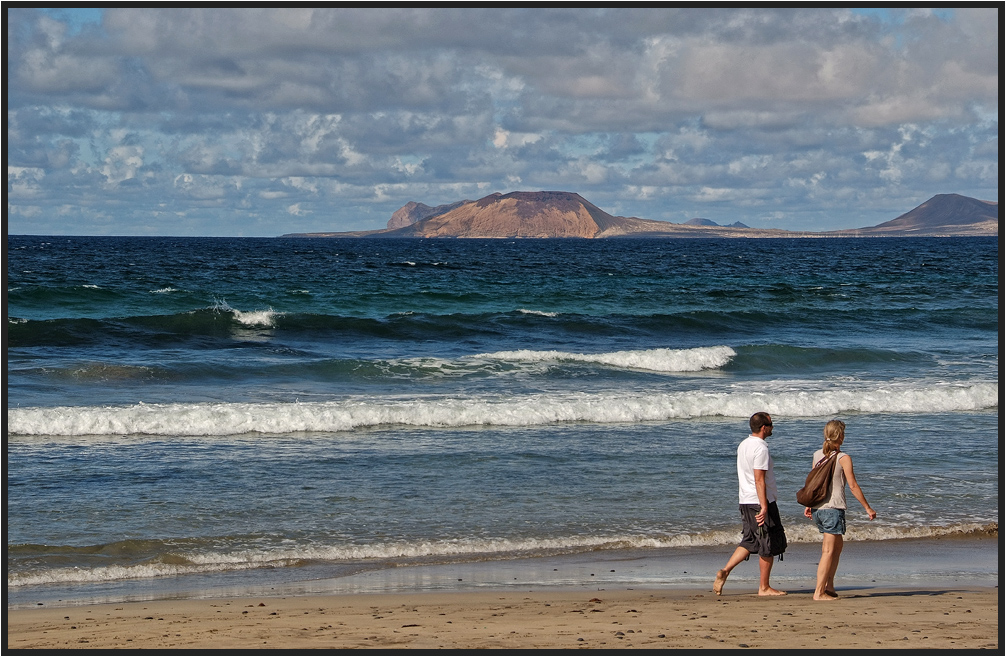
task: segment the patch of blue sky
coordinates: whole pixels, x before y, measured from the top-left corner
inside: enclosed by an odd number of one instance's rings
[[[79,33],[87,27],[92,26],[97,27],[101,25],[102,18],[104,14],[104,9],[100,8],[80,8],[59,7],[55,8],[40,8],[39,11],[53,19],[67,24],[69,28],[69,35],[75,35]]]
[[[906,14],[909,9],[916,11],[921,11],[916,8],[874,7],[876,8],[849,8],[853,14],[875,19],[885,24],[894,25],[902,25],[905,21]],[[951,8],[928,8],[923,9],[946,22],[950,22],[954,16],[954,10]]]
[[[96,128],[86,135],[69,138],[77,145],[80,160],[90,166],[99,169],[109,164],[114,152],[123,147],[133,147],[141,149],[143,165],[146,169],[152,166],[162,166],[168,163],[164,153],[171,151],[165,146],[171,140],[156,130],[146,129],[103,129],[96,126],[107,126],[122,125],[124,119],[120,113],[95,110],[90,110],[92,117],[89,123]],[[234,149],[234,157],[241,155],[240,150]]]
[[[395,157],[394,167],[401,173],[407,176],[411,176],[423,173],[423,166],[427,157],[419,154],[400,154]]]
[[[853,8],[849,10],[854,14],[872,19],[878,22],[882,29],[891,35],[894,39],[894,46],[898,49],[904,48],[906,35],[902,29],[910,14],[918,15],[920,12],[924,12],[946,23],[952,22],[954,18],[954,10],[950,8],[917,8],[907,7],[905,8]]]
[[[661,137],[666,136],[666,133],[632,133],[627,136],[632,143],[623,145],[618,144],[626,135],[615,132],[595,132],[586,134],[572,135],[556,140],[556,147],[559,152],[573,159],[584,157],[602,157],[612,165],[617,165],[621,168],[632,169],[650,160]]]

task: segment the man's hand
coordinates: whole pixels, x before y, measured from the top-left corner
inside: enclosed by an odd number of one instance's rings
[[[765,524],[767,518],[768,512],[768,506],[761,506],[758,514],[756,514],[756,520],[759,526]]]

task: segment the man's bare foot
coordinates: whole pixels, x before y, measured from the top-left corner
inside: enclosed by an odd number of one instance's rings
[[[825,590],[824,594],[832,598],[838,598],[839,596],[835,590]]]
[[[723,586],[726,580],[728,575],[727,571],[722,569],[717,572],[713,587],[713,590],[716,595],[721,595]]]
[[[766,589],[759,589],[758,596],[778,596],[787,595],[786,591],[781,591],[770,587]]]
[[[838,595],[833,595],[828,592],[826,592],[820,596],[816,594],[812,597],[816,601],[833,601],[838,599]]]

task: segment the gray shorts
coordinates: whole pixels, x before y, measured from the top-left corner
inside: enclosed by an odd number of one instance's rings
[[[770,502],[765,525],[758,526],[756,516],[760,510],[760,505],[741,504],[739,507],[743,522],[742,537],[739,546],[744,548],[751,552],[767,558],[783,554],[787,546],[787,541],[776,502]]]

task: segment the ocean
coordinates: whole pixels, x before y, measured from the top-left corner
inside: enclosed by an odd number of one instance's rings
[[[406,566],[511,564],[523,559],[619,555],[731,553],[740,533],[734,454],[754,411],[773,414],[772,450],[789,542],[816,545],[820,536],[794,500],[828,420],[842,418],[859,481],[879,518],[869,523],[851,494],[847,539],[897,551],[912,540],[999,534],[999,238],[490,240],[78,237],[7,236],[7,582],[9,607],[45,601],[112,600],[337,582]],[[647,575],[649,585],[707,583],[712,573],[679,570]]]

